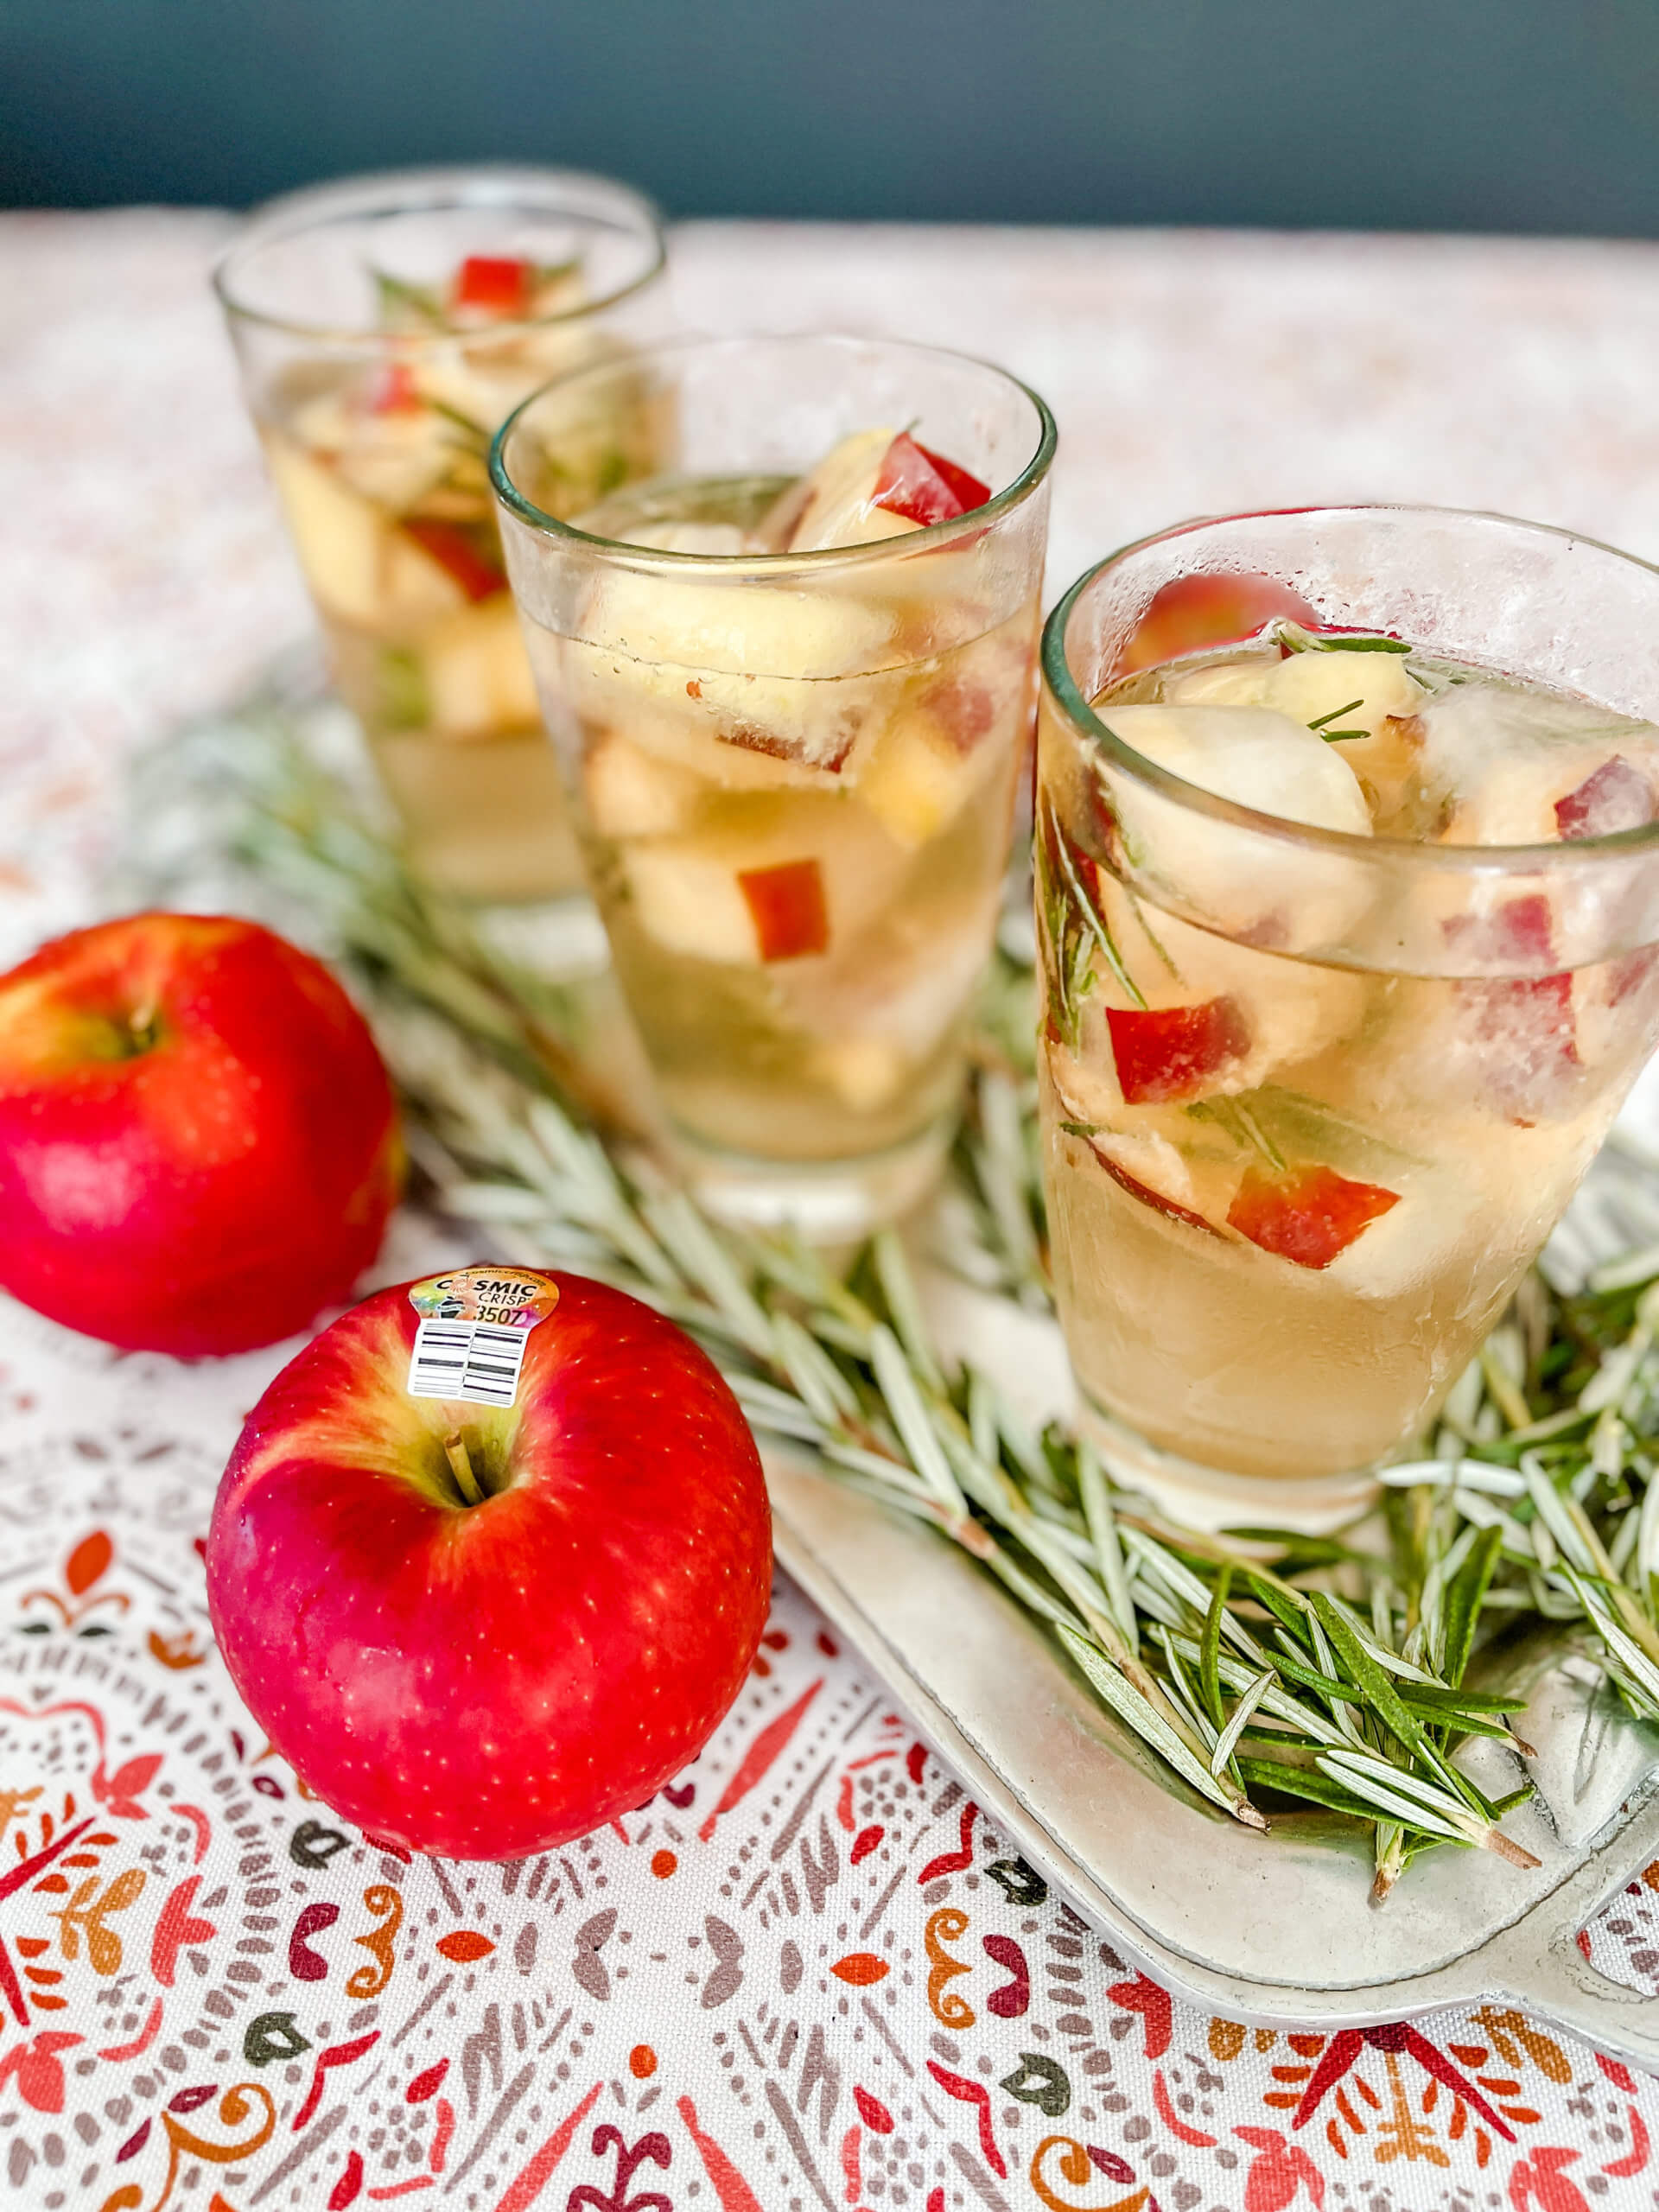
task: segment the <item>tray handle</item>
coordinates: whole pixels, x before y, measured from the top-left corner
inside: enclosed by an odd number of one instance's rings
[[[1576,1938],[1606,1902],[1659,1855],[1659,1794],[1655,1795],[1598,1850],[1590,1854],[1541,1910],[1529,1915],[1507,1937],[1497,1966],[1504,1993],[1529,2012],[1542,2015],[1600,2049],[1650,2070],[1659,2070],[1659,1995],[1617,1981],[1599,1970],[1580,1950]]]

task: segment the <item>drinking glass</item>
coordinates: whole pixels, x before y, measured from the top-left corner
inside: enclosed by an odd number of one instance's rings
[[[321,620],[339,691],[362,723],[382,786],[401,823],[410,868],[431,887],[495,910],[521,957],[597,940],[556,767],[546,742],[503,566],[486,465],[491,438],[507,413],[550,376],[608,355],[664,327],[663,234],[652,207],[628,188],[594,175],[536,168],[423,168],[353,178],[292,194],[255,212],[214,273],[272,479]],[[638,426],[623,414],[588,423],[549,493],[560,512],[573,512],[629,469]]]
[[[734,1220],[791,1221],[820,1237],[850,1236],[915,1201],[938,1173],[959,1104],[966,1018],[993,936],[1032,719],[1052,421],[1039,397],[995,367],[936,349],[848,336],[682,341],[581,372],[539,393],[503,426],[493,461],[506,556],[548,725],[564,765],[596,900],[686,1177],[706,1202]],[[849,435],[901,428],[988,487],[988,503],[905,534],[801,553],[714,552]],[[565,519],[550,463],[591,418],[626,404],[654,425],[653,480],[627,488],[595,517]]]
[[[1075,1376],[1109,1461],[1122,1473],[1222,1514],[1339,1510],[1367,1495],[1379,1465],[1413,1452],[1560,1215],[1659,1032],[1659,831],[1651,796],[1620,833],[1527,844],[1447,842],[1456,798],[1414,839],[1308,826],[1200,789],[1131,747],[1102,691],[1181,643],[1182,611],[1255,609],[1227,638],[1288,604],[1321,629],[1393,634],[1427,657],[1563,693],[1624,716],[1659,717],[1659,571],[1587,539],[1497,516],[1404,507],[1360,507],[1208,519],[1135,543],[1084,575],[1052,612],[1043,637],[1036,833],[1043,1015],[1039,1056],[1042,1143],[1057,1302]],[[1547,749],[1453,760],[1452,778],[1516,806],[1551,766]]]

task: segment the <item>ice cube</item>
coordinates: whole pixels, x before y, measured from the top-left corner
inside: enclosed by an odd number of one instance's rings
[[[582,635],[641,664],[658,664],[690,674],[720,672],[747,678],[768,676],[819,681],[857,671],[880,657],[892,628],[887,611],[848,592],[786,588],[743,576],[726,584],[620,569],[606,577],[581,626]]]
[[[629,890],[639,925],[658,944],[678,954],[730,965],[758,965],[761,957],[754,920],[728,855],[689,840],[639,841],[626,849],[624,859]]]
[[[1613,788],[1590,792],[1591,806],[1600,798],[1621,828],[1653,817],[1653,791],[1659,787],[1659,729],[1620,717],[1593,704],[1493,682],[1471,682],[1450,686],[1421,709],[1421,773],[1425,785],[1444,803],[1442,842],[1459,844],[1510,845],[1554,842],[1565,834],[1605,834],[1600,829],[1573,829],[1572,806],[1564,824],[1555,810],[1589,786],[1617,758],[1625,768]],[[1643,817],[1639,803],[1641,784],[1648,788],[1648,810]]]
[[[986,960],[994,922],[995,900],[960,902],[928,912],[925,924],[906,914],[871,953],[814,978],[785,979],[793,1015],[804,1026],[846,1046],[877,1045],[902,1068],[915,1067],[931,1055],[964,1011]]]
[[[1287,714],[1262,707],[1109,705],[1099,709],[1100,717],[1124,743],[1176,776],[1219,797],[1290,822],[1357,835],[1370,835],[1370,815],[1358,782],[1341,754],[1306,726]]]
[[[467,594],[448,565],[424,548],[404,529],[389,531],[384,542],[378,624],[385,629],[406,634],[421,632],[429,626],[467,607]],[[512,620],[511,602],[502,594],[500,603]]]
[[[1458,1293],[1445,1279],[1460,1259],[1470,1280],[1491,1281],[1495,1224],[1490,1198],[1452,1172],[1427,1174],[1420,1172],[1400,1187],[1397,1203],[1373,1218],[1324,1271],[1330,1283],[1368,1300],[1394,1300],[1414,1288],[1427,1303],[1431,1292],[1440,1300],[1455,1300]]]
[[[964,754],[924,706],[897,715],[883,730],[856,772],[856,793],[900,843],[913,849],[931,841],[954,820],[996,765],[999,749],[987,746]]]
[[[892,896],[908,858],[862,811],[844,806],[831,810],[810,801],[781,801],[768,828],[712,830],[699,836],[639,840],[624,847],[623,861],[640,925],[665,948],[729,963],[760,964],[764,957],[759,917],[740,880],[811,862],[817,867],[827,932],[826,950],[832,957],[842,952]]]
[[[754,760],[823,775],[838,774],[874,710],[885,714],[887,684],[860,671],[882,658],[892,626],[887,612],[848,595],[738,583],[727,587],[623,573],[608,578],[582,626],[589,644],[566,657],[574,705],[589,721],[623,727],[641,743],[680,750],[673,734],[659,741],[661,726],[692,741],[692,760],[708,774],[735,786],[799,779],[751,768]]]

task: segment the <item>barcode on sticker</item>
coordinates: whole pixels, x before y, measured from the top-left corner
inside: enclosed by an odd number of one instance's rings
[[[417,1397],[467,1401],[505,1408],[515,1402],[529,1332],[475,1321],[428,1319],[418,1322],[406,1387],[409,1395]]]

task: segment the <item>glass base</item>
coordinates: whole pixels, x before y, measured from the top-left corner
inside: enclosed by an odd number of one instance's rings
[[[1122,1485],[1141,1491],[1172,1520],[1211,1534],[1231,1527],[1274,1527],[1310,1535],[1327,1535],[1374,1504],[1382,1488],[1374,1468],[1323,1477],[1276,1480],[1254,1474],[1237,1473],[1187,1459],[1157,1447],[1080,1392],[1080,1426],[1097,1449],[1109,1475]]]
[[[716,1218],[742,1229],[794,1228],[810,1243],[830,1244],[855,1242],[908,1211],[929,1193],[943,1171],[954,1131],[954,1119],[934,1123],[906,1142],[854,1160],[822,1162],[771,1160],[725,1152],[677,1128],[671,1141],[677,1161],[696,1201]]]
[[[472,927],[488,951],[506,965],[546,983],[572,982],[601,975],[609,963],[608,940],[594,905],[584,891],[557,898],[513,902],[484,902],[458,899],[456,903],[465,907]]]

